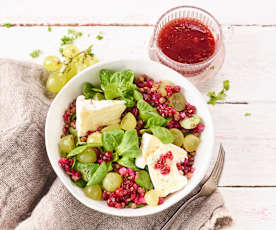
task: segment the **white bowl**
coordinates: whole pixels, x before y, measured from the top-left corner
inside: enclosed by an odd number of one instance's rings
[[[171,69],[159,63],[147,60],[126,59],[98,63],[86,69],[70,80],[62,90],[57,95],[51,105],[47,115],[45,130],[45,139],[48,156],[54,170],[60,179],[66,187],[73,195],[77,199],[86,206],[101,212],[113,215],[133,217],[134,216],[143,216],[157,213],[169,207],[178,202],[190,193],[200,182],[203,178],[209,166],[212,155],[214,140],[214,131],[213,122],[206,102],[200,93],[191,83],[178,73]],[[81,94],[82,84],[88,81],[95,85],[99,85],[98,71],[104,68],[116,71],[126,69],[130,69],[134,71],[135,75],[146,74],[155,80],[169,80],[175,84],[180,85],[185,96],[189,102],[197,107],[197,113],[202,117],[205,124],[205,129],[201,136],[201,143],[196,154],[194,165],[196,169],[193,176],[185,188],[167,197],[163,204],[155,207],[147,206],[136,209],[119,209],[108,207],[105,201],[97,201],[87,198],[84,194],[81,189],[72,183],[68,175],[67,176],[58,164],[59,155],[58,144],[63,127],[63,121],[62,116],[67,107],[75,98]]]

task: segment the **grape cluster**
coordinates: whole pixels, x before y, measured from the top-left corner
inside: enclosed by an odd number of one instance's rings
[[[97,63],[99,61],[94,58],[91,52],[91,46],[85,50],[80,52],[78,48],[73,44],[68,44],[63,48],[62,55],[64,57],[64,61],[61,61],[59,57],[55,56],[47,56],[44,60],[43,65],[50,74],[47,81],[46,86],[49,91],[53,93],[58,93],[68,81],[78,73],[90,66]]]

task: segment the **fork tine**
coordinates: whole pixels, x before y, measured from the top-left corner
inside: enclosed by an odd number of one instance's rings
[[[223,168],[224,165],[225,153],[223,146],[221,144],[220,149],[220,164],[213,176],[214,181],[215,179],[215,181],[217,185],[220,178]]]
[[[220,145],[218,156],[216,162],[210,175],[213,176],[216,172],[218,168],[218,167],[220,164],[221,153],[222,145]]]

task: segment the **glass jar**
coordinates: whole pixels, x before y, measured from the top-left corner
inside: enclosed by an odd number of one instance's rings
[[[162,15],[157,22],[154,29],[154,33],[150,43],[150,58],[163,64],[177,71],[186,77],[194,77],[200,75],[204,72],[209,72],[210,70],[214,70],[214,63],[218,63],[221,65],[216,65],[216,70],[220,69],[224,59],[224,48],[222,30],[220,25],[218,22],[211,14],[204,10],[196,7],[188,6],[180,6],[169,10]],[[174,60],[167,56],[161,49],[158,44],[158,40],[159,34],[163,27],[171,21],[180,18],[184,18],[193,19],[198,21],[207,27],[211,32],[214,38],[215,42],[215,49],[212,55],[206,59],[202,61],[197,63],[187,64],[181,63]],[[220,59],[219,61],[216,59]]]

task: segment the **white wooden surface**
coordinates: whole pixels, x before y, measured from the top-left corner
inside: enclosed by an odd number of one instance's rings
[[[67,29],[71,26],[85,34],[77,41],[77,45],[84,48],[93,43],[96,56],[101,60],[105,60],[124,57],[132,57],[147,58],[147,45],[153,29],[153,25],[162,12],[174,6],[185,4],[198,6],[204,8],[214,14],[223,25],[226,48],[226,59],[223,67],[216,77],[198,85],[199,90],[205,95],[209,90],[220,90],[223,80],[230,79],[231,85],[226,101],[214,107],[210,106],[216,126],[216,137],[217,143],[222,142],[227,152],[225,167],[220,183],[220,189],[225,199],[227,206],[232,213],[235,219],[234,225],[226,229],[237,230],[271,230],[276,229],[276,201],[275,197],[276,187],[276,75],[276,16],[275,11],[276,5],[275,1],[246,1],[217,1],[192,0],[188,1],[174,0],[148,1],[144,0],[126,1],[122,0],[114,1],[100,0],[102,1],[82,0],[69,2],[64,0],[57,1],[15,0],[10,0],[1,5],[0,12],[0,24],[8,23],[16,23],[15,27],[10,28],[0,27],[1,40],[0,45],[0,56],[41,63],[44,57],[48,55],[58,55],[58,50],[61,37],[67,33]],[[35,49],[42,49],[42,56],[33,60],[28,54]],[[104,39],[99,41],[95,38],[99,31],[103,32]],[[48,32],[47,28],[49,24],[58,26],[52,26],[52,32]],[[247,112],[251,113],[250,118],[243,115]]]

